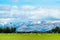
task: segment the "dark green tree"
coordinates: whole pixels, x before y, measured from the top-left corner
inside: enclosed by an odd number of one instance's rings
[[[3,28],[2,31],[4,33],[15,33],[16,29],[15,27],[10,27],[12,28],[7,27],[5,28]]]
[[[56,27],[56,28],[51,29],[53,30],[47,31],[50,33],[60,33],[60,27]]]

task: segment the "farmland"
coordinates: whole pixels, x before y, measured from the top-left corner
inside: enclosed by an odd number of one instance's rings
[[[34,33],[24,33],[26,34],[22,33],[10,33],[12,34],[8,33],[1,33],[0,36],[0,40],[60,40],[60,34],[48,34],[44,33],[46,34],[42,33],[44,34]]]

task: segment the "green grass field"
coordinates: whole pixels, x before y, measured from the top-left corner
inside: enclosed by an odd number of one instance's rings
[[[60,34],[41,34],[29,33],[31,34],[25,33],[27,34],[0,34],[0,40],[60,40]]]

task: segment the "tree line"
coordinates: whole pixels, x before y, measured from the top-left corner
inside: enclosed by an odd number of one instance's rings
[[[15,33],[16,32],[16,28],[14,27],[8,28],[10,27],[5,27],[7,28],[0,28],[0,33]]]

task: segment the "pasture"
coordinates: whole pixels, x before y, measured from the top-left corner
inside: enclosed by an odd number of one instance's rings
[[[1,33],[0,36],[0,40],[60,40],[60,34],[50,34],[44,33],[46,34],[42,33],[44,34],[34,33],[24,33],[26,34],[22,33],[10,33],[12,34],[8,33]]]

